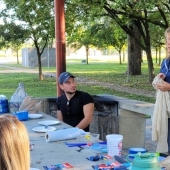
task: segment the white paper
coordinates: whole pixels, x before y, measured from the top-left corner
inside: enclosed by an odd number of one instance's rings
[[[85,134],[85,131],[81,129],[77,128],[69,128],[67,129],[63,129],[54,131],[50,131],[46,132],[45,137],[46,142],[51,142],[60,140],[64,140],[76,138],[80,135]]]

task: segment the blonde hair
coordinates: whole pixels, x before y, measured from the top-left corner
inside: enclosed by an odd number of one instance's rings
[[[29,170],[30,168],[30,152],[29,139],[27,131],[23,123],[19,121],[16,117],[9,115],[1,115],[0,118],[0,170]]]

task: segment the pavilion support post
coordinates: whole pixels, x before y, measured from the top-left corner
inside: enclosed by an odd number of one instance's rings
[[[56,49],[56,76],[58,79],[58,77],[62,72],[66,71],[66,53],[65,36],[65,25],[64,4],[65,0],[54,0],[55,22],[55,31]],[[58,84],[57,82],[57,95],[58,96],[59,96],[63,93]],[[57,78],[56,80],[57,81]]]

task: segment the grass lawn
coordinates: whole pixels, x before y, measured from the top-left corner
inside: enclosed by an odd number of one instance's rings
[[[81,78],[86,78],[92,82],[95,80],[108,83],[114,83],[121,86],[134,88],[139,89],[143,89],[151,91],[154,91],[153,87],[148,81],[148,68],[146,60],[142,64],[142,75],[138,76],[128,76],[125,74],[127,67],[127,63],[119,64],[118,62],[89,60],[89,65],[82,63],[81,64],[81,60],[75,59],[67,59],[66,67],[69,72],[73,73],[76,77]],[[47,78],[43,81],[38,81],[38,74],[24,73],[0,73],[0,80],[1,94],[4,94],[9,100],[12,95],[18,86],[18,82],[23,82],[25,86],[26,91],[28,95],[36,97],[56,97],[56,80],[53,78]],[[115,95],[148,102],[154,103],[155,99],[151,97],[148,97],[121,92],[116,91],[111,89],[99,86],[91,85],[91,86],[84,84],[78,84],[78,89],[85,91],[91,94],[102,94],[102,93]],[[56,72],[56,68],[54,67],[46,68],[48,67],[43,67],[43,71]],[[154,63],[155,72],[155,76],[159,71],[160,66]],[[22,67],[20,63],[20,65],[9,63],[5,65],[17,67]],[[5,68],[0,67],[0,71]]]

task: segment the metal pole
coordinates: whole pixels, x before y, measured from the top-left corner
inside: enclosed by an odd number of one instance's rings
[[[57,75],[56,73],[57,79],[61,72],[67,71],[66,70],[66,65],[65,48],[65,24],[64,7],[64,0],[54,0],[55,22],[55,27],[56,51],[56,67]],[[59,96],[63,93],[57,83],[57,96]]]
[[[47,50],[48,62],[48,70],[49,68],[49,42],[48,44]]]

